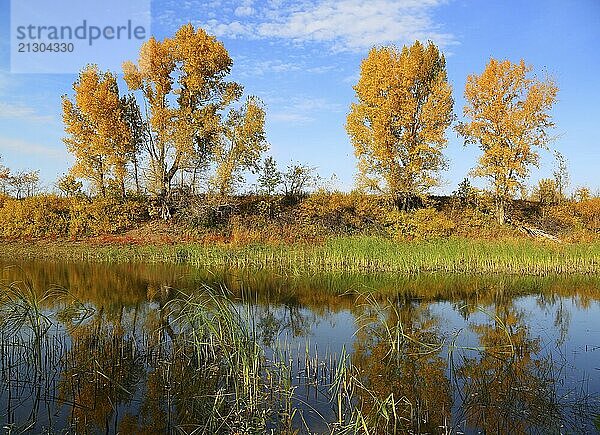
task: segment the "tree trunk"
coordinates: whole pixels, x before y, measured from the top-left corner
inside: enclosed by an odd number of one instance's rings
[[[504,225],[506,221],[506,203],[504,199],[499,199],[496,204],[496,211],[497,219],[499,224]]]
[[[104,181],[104,175],[102,171],[100,174],[100,189],[101,195],[104,199],[106,196],[106,189]]]
[[[124,199],[126,198],[126,191],[125,182],[124,178],[121,178],[120,183],[121,191],[123,200]]]
[[[158,198],[158,203],[160,211],[160,216],[164,221],[168,220],[172,217],[170,207],[170,192],[169,192],[163,190]]]
[[[196,193],[196,185],[197,171],[197,167],[195,167],[193,173],[191,185],[191,193],[194,194]]]
[[[134,173],[136,188],[136,192],[139,196],[140,192],[139,180],[138,171],[137,156],[135,155],[134,154],[133,161],[134,169]]]

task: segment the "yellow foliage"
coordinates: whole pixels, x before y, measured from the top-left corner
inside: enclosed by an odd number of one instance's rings
[[[574,205],[575,211],[579,217],[586,229],[587,229],[600,235],[600,198],[592,198],[584,201],[579,202]]]
[[[544,225],[556,233],[560,233],[574,241],[587,241],[596,239],[600,234],[600,198],[593,198],[578,202],[571,201],[551,206],[544,208]]]
[[[447,143],[445,132],[453,118],[451,88],[447,80],[445,59],[434,44],[430,43],[426,46],[417,41],[410,47],[405,47],[400,51],[393,47],[373,48],[361,65],[360,79],[355,87],[358,103],[352,104],[346,127],[359,160],[360,184],[370,189],[387,191],[399,205],[406,209],[410,197],[422,194],[438,183],[436,172],[443,168],[445,162],[442,152]]]
[[[553,179],[548,178],[544,178],[539,181],[532,194],[532,198],[537,201],[542,205],[547,205],[559,203],[561,199],[562,200],[558,183]]]
[[[131,90],[140,91],[147,102],[150,112],[148,121],[152,131],[152,139],[149,143],[149,191],[157,196],[163,196],[169,192],[172,179],[180,168],[196,167],[206,164],[214,149],[221,142],[223,130],[221,111],[241,97],[243,88],[235,82],[224,82],[225,76],[231,71],[232,61],[223,44],[200,28],[195,29],[190,23],[179,29],[173,38],[165,38],[162,42],[152,38],[141,47],[138,65],[128,61],[123,64],[124,78]]]
[[[401,240],[424,239],[436,239],[451,236],[457,226],[447,215],[432,208],[424,208],[411,212],[397,211],[391,212],[388,216],[388,221],[392,224],[393,232],[396,238]]]
[[[497,208],[497,217],[500,223],[504,223],[506,204],[522,186],[529,173],[529,166],[538,164],[539,157],[535,147],[545,147],[549,139],[547,130],[553,126],[549,112],[556,98],[558,88],[551,79],[541,81],[526,76],[531,70],[522,59],[519,64],[491,59],[481,75],[469,75],[465,90],[466,103],[463,112],[468,121],[458,125],[457,130],[465,139],[465,144],[477,144],[483,153],[472,174],[490,179]]]
[[[124,195],[124,180],[132,143],[131,132],[124,118],[116,78],[111,72],[100,72],[96,66],[90,65],[81,71],[77,80],[74,84],[75,98],[73,102],[65,95],[62,100],[63,116],[67,137],[63,139],[68,149],[75,157],[75,163],[71,171],[72,176],[86,178],[92,182],[100,194],[105,195],[106,187],[110,179],[114,178],[121,187]]]
[[[217,166],[216,173],[212,181],[221,196],[232,194],[236,183],[240,180],[238,176],[241,170],[256,170],[262,154],[267,149],[266,134],[264,130],[265,118],[264,108],[256,98],[250,97],[239,110],[233,109],[229,112],[224,128],[224,136],[214,149]]]
[[[86,236],[92,236],[118,233],[132,228],[137,224],[147,219],[148,215],[147,205],[144,201],[132,200],[120,201],[113,198],[97,198],[92,201],[82,200],[74,200],[71,205],[70,211],[69,232],[69,236],[73,237]]]
[[[69,221],[69,213],[70,203],[68,199],[62,198],[52,195],[29,197],[21,200],[13,199],[6,199],[3,203],[0,209],[0,235],[5,238],[13,239],[20,238],[32,238],[61,236],[68,233]]]
[[[132,200],[119,200],[112,198],[98,198],[92,201],[85,198],[66,198],[53,195],[40,195],[19,200],[10,198],[0,202],[0,237],[11,239],[26,238],[73,237],[89,236],[121,232],[132,227],[136,224],[147,219],[147,207],[144,201]]]
[[[298,213],[303,224],[316,224],[340,232],[344,232],[372,227],[383,224],[388,208],[385,199],[379,196],[367,195],[355,192],[348,194],[338,192],[332,193],[321,191],[306,197],[299,206]]]

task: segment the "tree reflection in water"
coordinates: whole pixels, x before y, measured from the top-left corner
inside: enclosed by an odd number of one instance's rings
[[[193,312],[173,287],[180,280],[178,270],[134,270],[132,276],[122,277],[108,266],[92,266],[92,284],[85,281],[85,267],[70,274],[60,267],[34,270],[40,281],[26,292],[3,292],[0,308],[0,402],[4,427],[14,432],[155,433],[206,431],[213,433],[284,432],[366,433],[363,423],[374,433],[590,433],[598,428],[598,381],[582,384],[573,383],[589,373],[565,360],[573,325],[598,308],[600,285],[577,281],[571,287],[545,282],[485,278],[475,282],[435,277],[424,282],[402,281],[402,291],[378,290],[371,297],[332,291],[315,278],[286,286],[279,276],[270,281],[264,276],[251,282],[258,287],[252,294],[233,278],[222,281],[235,290],[225,305],[225,318],[194,298],[197,310]],[[344,340],[351,354],[324,354],[325,338],[314,331],[331,331],[332,337],[341,337],[337,324],[351,332]],[[69,301],[34,289],[64,277],[66,282],[81,286]],[[531,311],[547,315],[551,333],[542,336]],[[108,279],[118,296],[98,283],[103,279]],[[203,290],[205,299],[213,297],[219,286]],[[204,317],[212,312],[213,328],[209,330]],[[523,282],[528,283],[526,299],[521,296]],[[311,346],[301,347],[302,340],[311,341]],[[185,286],[198,285],[196,277]],[[522,300],[532,305],[524,310]],[[385,278],[386,287],[394,280]]]
[[[353,372],[349,371],[348,379],[353,395],[348,401],[355,409],[351,420],[358,418],[380,433],[508,433],[588,433],[594,430],[592,420],[598,408],[598,394],[564,384],[564,360],[558,352],[542,348],[541,337],[533,336],[526,324],[527,316],[508,300],[493,306],[490,310],[458,303],[454,306],[464,317],[477,342],[475,347],[464,344],[458,332],[451,334],[440,329],[441,317],[433,313],[429,302],[398,299],[382,304],[370,300],[361,318],[351,359]],[[555,346],[560,346],[566,333],[560,330]],[[555,316],[565,312],[563,305],[558,304]],[[468,321],[473,314],[482,321]],[[569,324],[563,320],[558,320],[559,325]]]
[[[575,391],[573,386],[559,391],[563,375],[564,359],[547,351],[543,353],[541,338],[533,336],[526,323],[526,315],[509,302],[493,306],[484,323],[471,323],[470,328],[476,334],[481,349],[473,355],[463,353],[451,361],[453,379],[457,385],[456,392],[461,401],[459,411],[455,419],[465,428],[476,428],[487,433],[590,433],[590,415],[580,414],[583,409],[590,410],[591,398],[586,392]],[[557,341],[557,346],[565,339],[562,331]],[[562,310],[562,303],[557,309],[557,316]]]
[[[383,400],[393,394],[398,401],[397,414],[390,420],[378,419],[377,430],[383,432],[393,430],[399,433],[410,431],[421,433],[434,433],[447,424],[451,416],[452,401],[449,381],[446,377],[446,361],[441,352],[441,332],[439,328],[439,319],[432,315],[426,304],[397,300],[385,306],[373,303],[365,306],[366,313],[361,317],[351,360],[352,364],[358,369],[360,388],[357,389],[359,401],[364,414],[372,414]]]

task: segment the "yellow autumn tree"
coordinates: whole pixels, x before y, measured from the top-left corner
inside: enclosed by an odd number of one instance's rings
[[[100,195],[105,196],[108,184],[114,182],[125,194],[125,179],[127,171],[128,156],[130,156],[131,132],[124,118],[116,78],[111,72],[102,72],[94,65],[87,65],[80,73],[73,87],[75,93],[74,100],[69,99],[66,95],[62,97],[63,119],[67,136],[63,139],[68,149],[75,157],[75,165],[70,169],[73,176],[89,180]]]
[[[465,90],[466,104],[462,112],[468,121],[459,123],[456,130],[465,138],[465,144],[477,144],[483,152],[473,173],[476,176],[489,178],[495,202],[498,222],[502,224],[506,221],[506,209],[508,204],[527,178],[532,165],[537,166],[540,158],[536,148],[545,148],[549,140],[548,129],[554,126],[549,112],[556,99],[558,88],[552,80],[547,78],[543,81],[529,75],[532,69],[522,60],[517,65],[507,60],[501,61],[491,59],[481,75],[469,75]]]
[[[231,194],[235,186],[240,181],[240,172],[244,170],[257,170],[262,154],[268,146],[264,129],[265,112],[257,98],[249,97],[240,109],[231,109],[224,124],[222,137],[215,148],[216,172],[212,180],[213,184],[221,196]]]
[[[400,52],[394,47],[373,48],[362,62],[359,81],[354,88],[359,102],[352,104],[347,120],[346,129],[351,139],[358,161],[360,184],[372,190],[389,193],[398,207],[405,210],[411,207],[414,201],[438,183],[437,172],[446,165],[442,151],[447,143],[445,132],[453,120],[451,88],[447,80],[445,58],[431,41],[426,46],[417,41],[410,47],[404,46]]]
[[[123,66],[125,80],[131,90],[140,91],[147,104],[149,111],[147,122],[151,131],[147,142],[149,163],[149,192],[166,201],[169,195],[173,178],[180,169],[192,166],[208,165],[226,130],[223,125],[223,114],[231,104],[239,101],[243,92],[242,85],[224,80],[232,68],[232,61],[223,44],[200,28],[195,29],[190,23],[179,29],[173,38],[166,38],[160,42],[152,38],[142,46],[138,63],[125,62]]]
[[[533,200],[538,201],[542,205],[550,205],[557,204],[560,200],[560,190],[556,180],[549,178],[546,178],[539,180],[538,185],[534,189],[531,196]]]

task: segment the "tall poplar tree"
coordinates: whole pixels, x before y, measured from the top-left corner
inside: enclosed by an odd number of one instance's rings
[[[67,136],[63,139],[68,149],[75,157],[75,165],[70,169],[73,176],[86,179],[91,182],[101,196],[105,196],[109,183],[114,182],[125,195],[125,180],[131,144],[131,131],[124,118],[116,78],[111,72],[102,72],[94,65],[89,65],[82,70],[73,86],[75,94],[73,101],[66,95],[62,97],[63,119]]]
[[[173,37],[158,41],[152,38],[142,46],[138,63],[126,62],[123,66],[126,82],[131,90],[140,91],[145,101],[150,137],[146,144],[149,163],[149,191],[166,202],[169,195],[173,178],[179,170],[189,167],[199,167],[214,161],[216,155],[221,159],[217,162],[220,172],[221,187],[226,191],[230,183],[228,174],[235,172],[234,168],[228,168],[233,163],[247,161],[237,158],[239,145],[237,126],[232,129],[227,117],[231,106],[240,100],[243,90],[241,84],[225,81],[233,63],[223,44],[200,28],[196,29],[190,23],[180,28]],[[243,125],[243,134],[247,137],[261,136],[264,128],[264,112],[261,121]],[[258,105],[246,104],[244,113],[257,113]],[[234,146],[227,153],[224,144],[228,142]],[[232,131],[237,132],[235,139],[229,136]]]
[[[508,60],[500,61],[491,58],[481,76],[474,74],[468,77],[465,92],[466,104],[462,112],[468,121],[459,123],[456,130],[465,138],[465,144],[476,144],[483,152],[473,173],[475,176],[484,177],[490,180],[492,193],[495,199],[497,221],[502,224],[506,221],[506,209],[509,202],[523,185],[529,174],[530,166],[538,166],[539,156],[537,149],[546,147],[550,139],[547,131],[554,125],[549,112],[556,99],[558,88],[552,80],[548,78],[543,81],[529,75],[532,69],[522,60],[516,65]]]
[[[447,79],[445,58],[431,41],[425,46],[417,40],[411,47],[404,46],[400,51],[394,47],[373,48],[362,62],[359,81],[354,88],[359,102],[352,104],[347,120],[346,129],[351,139],[358,161],[360,184],[373,190],[388,193],[400,209],[406,210],[414,206],[414,200],[421,196],[438,183],[437,172],[445,167],[445,160],[442,151],[447,143],[445,132],[453,120],[451,88]]]

